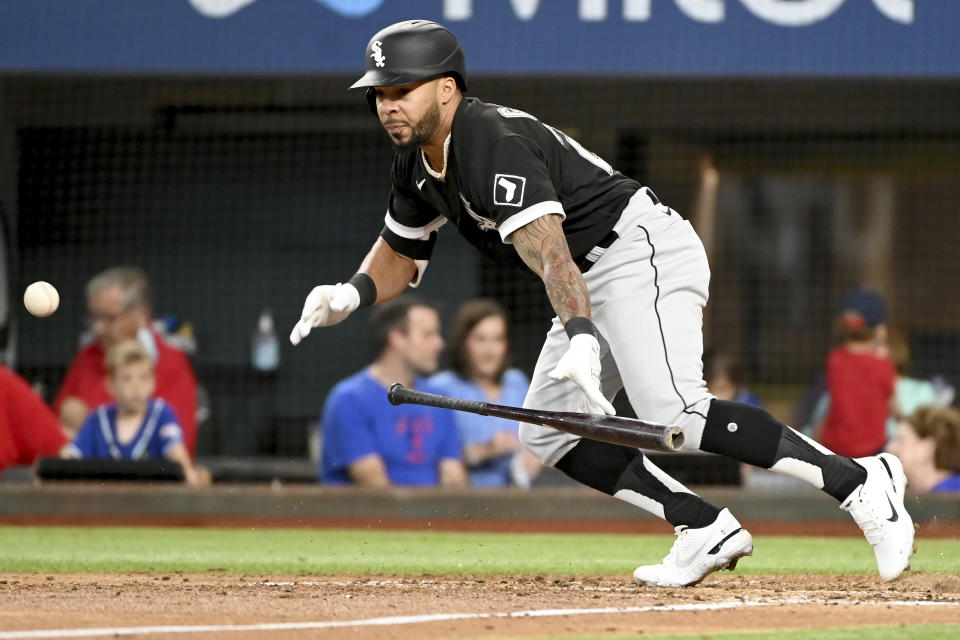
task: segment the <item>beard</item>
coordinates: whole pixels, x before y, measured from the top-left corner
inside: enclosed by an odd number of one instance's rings
[[[434,102],[416,125],[412,127],[413,132],[410,138],[405,142],[400,141],[391,135],[391,139],[398,150],[405,150],[415,146],[419,146],[430,141],[435,135],[440,126],[441,113],[438,102]],[[385,126],[397,122],[389,120],[383,123]]]

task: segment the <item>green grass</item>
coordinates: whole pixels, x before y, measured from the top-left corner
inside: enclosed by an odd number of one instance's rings
[[[667,536],[556,534],[522,534],[336,530],[74,527],[0,527],[0,572],[204,572],[212,570],[256,574],[467,574],[629,574],[637,564],[657,562],[668,550],[674,538]],[[755,557],[741,560],[739,572],[760,574],[823,573],[872,573],[876,570],[871,549],[864,540],[851,538],[761,537],[755,540]],[[960,573],[960,540],[918,540],[919,553],[911,564],[913,569],[926,572]]]
[[[951,640],[960,637],[960,624],[923,624],[906,627],[898,625],[788,631],[773,631],[713,634],[671,635],[639,635],[596,638],[579,637],[555,640],[777,640],[901,640],[905,638],[912,640]]]

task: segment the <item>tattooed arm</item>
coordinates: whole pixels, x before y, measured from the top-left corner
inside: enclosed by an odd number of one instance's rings
[[[590,318],[590,303],[588,290],[581,274],[572,258],[561,226],[562,218],[558,215],[551,214],[536,219],[518,229],[509,236],[518,253],[528,267],[541,277],[552,305],[562,324],[574,317]]]
[[[538,218],[515,231],[510,237],[521,258],[543,281],[549,298],[570,339],[570,346],[548,375],[553,380],[570,379],[582,389],[583,395],[578,404],[578,410],[596,414],[615,415],[615,410],[601,390],[600,375],[601,371],[600,352],[596,329],[590,320],[590,306],[589,293],[581,273],[573,261],[562,229],[560,216],[552,214]]]

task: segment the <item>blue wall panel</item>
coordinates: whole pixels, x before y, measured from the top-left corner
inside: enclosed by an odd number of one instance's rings
[[[0,70],[73,70],[123,72],[356,72],[361,68],[364,45],[375,31],[396,21],[416,17],[443,21],[462,39],[472,73],[607,73],[649,75],[913,75],[950,76],[960,74],[960,50],[956,36],[960,22],[960,0],[545,0],[29,0],[5,0],[0,25]]]

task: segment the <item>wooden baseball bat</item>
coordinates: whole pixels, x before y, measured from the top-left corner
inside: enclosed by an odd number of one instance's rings
[[[417,404],[504,418],[551,427],[581,437],[625,446],[659,451],[674,452],[682,448],[685,439],[679,427],[653,424],[630,418],[572,412],[558,412],[514,407],[454,398],[412,390],[397,382],[389,388],[388,397],[392,405],[406,404]]]

